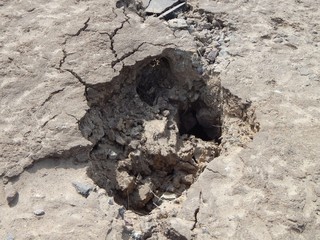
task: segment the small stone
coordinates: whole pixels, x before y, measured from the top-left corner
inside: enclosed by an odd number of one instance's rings
[[[181,29],[188,28],[188,24],[187,24],[186,20],[182,19],[172,19],[168,21],[169,26],[172,28]]]
[[[162,114],[164,117],[168,117],[170,115],[170,111],[168,110],[164,110],[162,113]]]
[[[173,231],[177,237],[177,239],[192,239],[192,237],[191,237],[193,233],[192,233],[191,229],[193,229],[194,225],[194,221],[191,221],[178,218],[170,218],[172,219],[167,221],[170,225],[170,230],[168,231]]]
[[[88,184],[84,184],[79,182],[72,182],[72,184],[75,188],[78,193],[85,197],[89,197],[87,196],[89,195],[92,190],[93,192],[94,186]]]
[[[112,160],[118,159],[117,158],[118,154],[115,152],[111,150],[110,150],[109,154],[109,158]]]
[[[121,145],[126,145],[126,141],[119,135],[117,134],[115,138],[116,142]]]
[[[224,40],[225,44],[226,43],[230,41],[230,38],[229,37],[225,37]]]
[[[307,68],[304,67],[300,69],[300,75],[303,76],[307,76],[311,73],[310,72]]]
[[[139,141],[135,140],[134,140],[129,143],[129,147],[133,149],[137,149],[140,143]]]
[[[214,62],[219,53],[219,50],[218,49],[214,49],[210,51],[207,56],[207,59],[212,63]]]
[[[101,196],[106,195],[106,190],[102,188],[101,187],[98,191],[98,196]]]
[[[188,174],[190,175],[186,175],[181,178],[182,183],[189,185],[191,185],[192,184],[194,179],[192,174]]]
[[[161,198],[167,200],[175,200],[177,198],[176,194],[172,193],[167,193],[167,192],[163,194]]]
[[[275,38],[273,39],[274,43],[282,43],[283,41],[283,39],[281,38]]]
[[[46,212],[42,209],[38,209],[33,212],[35,214],[33,215],[39,216],[43,216],[45,213]]]
[[[126,211],[125,207],[122,207],[118,209],[118,219],[120,216],[123,220],[124,219],[124,215]]]
[[[9,206],[12,206],[17,199],[18,197],[18,193],[15,189],[11,183],[8,183],[5,187],[5,195],[7,202]]]
[[[143,236],[142,234],[143,233],[139,231],[135,232],[135,230],[132,234],[132,238],[135,240],[141,240]]]

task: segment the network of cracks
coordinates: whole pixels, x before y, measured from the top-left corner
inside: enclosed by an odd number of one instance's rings
[[[117,202],[127,208],[143,213],[148,213],[158,206],[164,201],[173,199],[179,196],[190,187],[205,168],[208,163],[225,151],[231,149],[233,145],[244,145],[253,138],[254,133],[258,131],[259,125],[256,121],[254,112],[250,103],[242,101],[221,86],[219,76],[199,73],[200,62],[194,60],[194,53],[173,49],[165,49],[161,55],[147,58],[130,67],[124,67],[118,76],[108,83],[97,86],[93,86],[87,90],[87,97],[90,108],[80,123],[80,128],[84,136],[92,142],[94,146],[90,153],[90,163],[89,176],[101,187],[107,189]]]

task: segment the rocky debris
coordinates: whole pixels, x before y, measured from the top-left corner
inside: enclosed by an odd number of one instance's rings
[[[173,239],[172,237],[174,236],[174,239],[192,239],[193,235],[192,231],[194,223],[193,221],[190,221],[178,218],[172,218],[168,220],[169,225],[167,234]]]
[[[85,197],[88,197],[91,191],[93,191],[95,187],[93,185],[89,184],[87,184],[79,182],[72,182],[72,184],[78,193]]]
[[[80,125],[83,135],[93,142],[94,146],[90,154],[91,162],[89,174],[98,185],[112,190],[115,194],[115,200],[129,209],[148,213],[166,199],[161,199],[162,194],[169,192],[174,193],[177,198],[190,186],[203,170],[207,164],[220,154],[221,136],[231,134],[230,129],[236,130],[239,134],[243,133],[242,127],[248,132],[255,132],[255,123],[251,115],[247,114],[248,106],[243,105],[239,100],[220,87],[219,79],[209,75],[205,72],[198,74],[198,68],[202,66],[202,58],[191,52],[169,48],[164,49],[160,55],[151,56],[129,67],[114,79],[123,87],[119,88],[114,85],[107,84],[99,89],[89,103],[92,107],[81,121]],[[223,121],[227,122],[229,114],[233,114],[242,124],[229,128],[222,129]],[[207,81],[211,81],[211,88],[207,87]],[[95,98],[104,100],[99,102]]]
[[[45,213],[46,212],[42,209],[35,209],[37,210],[33,210],[35,211],[33,212],[35,216],[43,216]]]
[[[163,12],[175,4],[179,2],[179,0],[150,0],[148,7],[144,10],[148,13],[159,14]]]
[[[15,205],[18,200],[19,195],[15,188],[14,187],[11,183],[7,183],[9,184],[6,184],[5,189],[5,197],[9,206],[11,206]]]
[[[205,56],[209,61],[209,63],[214,63],[219,53],[219,50],[215,48],[211,50],[210,50],[208,54],[205,55],[207,56]]]
[[[177,29],[184,29],[188,28],[188,25],[185,19],[172,19],[168,21],[168,23],[169,27]]]

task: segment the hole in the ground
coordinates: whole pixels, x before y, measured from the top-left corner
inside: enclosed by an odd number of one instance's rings
[[[220,143],[221,131],[221,118],[218,116],[216,116],[216,110],[205,107],[201,108],[198,104],[194,104],[189,109],[180,111],[179,116],[179,131],[180,135],[192,135],[205,141],[215,141],[216,143]]]
[[[229,92],[221,88],[220,81],[216,76],[200,75],[197,70],[201,66],[199,62],[195,60],[195,54],[174,49],[166,49],[161,55],[147,58],[133,66],[124,68],[118,76],[102,86],[93,87],[87,90],[96,94],[87,95],[90,108],[80,124],[80,128],[84,136],[91,141],[94,145],[90,153],[91,165],[88,173],[97,184],[110,192],[118,203],[130,209],[144,213],[148,213],[165,201],[169,201],[178,197],[191,186],[208,163],[218,156],[223,149],[228,149],[230,145],[243,144],[250,140],[257,127],[254,117],[254,113],[250,112],[250,108]]]
[[[151,61],[139,71],[136,79],[137,85],[136,90],[138,94],[142,101],[146,102],[148,105],[153,106],[157,97],[162,93],[162,89],[168,89],[172,88],[173,82],[173,76],[168,59],[163,57],[161,58],[155,58]]]

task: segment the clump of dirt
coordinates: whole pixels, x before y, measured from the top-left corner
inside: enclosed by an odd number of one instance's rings
[[[80,128],[84,136],[95,144],[90,153],[91,165],[89,171],[89,175],[99,186],[110,190],[118,203],[123,205],[127,208],[145,213],[149,212],[166,199],[179,196],[193,183],[204,169],[207,163],[211,161],[224,150],[235,144],[243,144],[252,138],[253,134],[258,129],[249,103],[243,103],[228,91],[222,88],[218,77],[203,74],[201,62],[196,54],[174,49],[165,49],[161,55],[148,58],[130,67],[124,67],[118,77],[103,85],[98,85],[87,89],[87,96],[90,109],[80,123]]]

